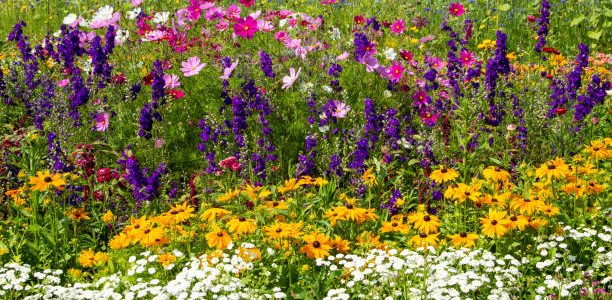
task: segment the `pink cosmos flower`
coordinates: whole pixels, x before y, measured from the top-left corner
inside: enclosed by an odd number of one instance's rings
[[[163,40],[167,35],[165,31],[159,30],[154,30],[145,34],[143,40],[148,41],[156,41]]]
[[[220,79],[227,80],[229,80],[229,78],[231,75],[234,69],[237,67],[239,60],[237,60],[237,61],[233,63],[228,67],[224,69],[224,75],[220,77]]]
[[[168,88],[173,89],[179,86],[180,86],[179,76],[172,74],[164,74],[163,78],[165,82],[164,88]]]
[[[231,156],[229,157],[224,159],[220,161],[219,165],[223,168],[229,169],[235,172],[235,171],[239,171],[241,167],[241,164],[240,164],[235,156]]]
[[[419,114],[419,115],[421,118],[422,122],[424,122],[427,126],[431,127],[435,126],[438,116],[439,118],[439,113],[433,113],[428,109],[423,109]]]
[[[231,20],[236,20],[240,19],[241,10],[240,7],[234,4],[228,6],[225,13],[227,18]]]
[[[283,43],[287,40],[288,36],[286,32],[281,30],[276,33],[275,32],[274,38],[278,41]]]
[[[403,19],[397,19],[391,26],[391,32],[397,35],[399,35],[403,33],[405,28],[405,24]]]
[[[69,79],[61,79],[63,80],[59,80],[57,84],[60,87],[64,87],[68,85],[69,81]]]
[[[194,57],[190,57],[186,62],[182,62],[181,64],[182,66],[181,71],[183,72],[184,76],[188,77],[196,75],[207,65],[203,63],[202,64],[199,57],[195,56]]]
[[[180,99],[184,97],[185,95],[185,94],[182,90],[178,89],[171,89],[173,90],[169,90],[166,94],[171,96],[175,99]]]
[[[322,4],[325,5],[333,4],[337,2],[337,0],[323,0],[319,2]]]
[[[344,52],[338,56],[336,57],[337,61],[343,61],[347,59],[350,55],[349,53],[345,51],[346,52]]]
[[[254,5],[255,1],[256,0],[239,0],[239,4],[240,2],[243,6],[247,7],[251,7],[250,6]]]
[[[99,131],[102,132],[107,130],[108,126],[109,117],[108,113],[104,112],[106,113],[101,113],[97,114],[94,116],[95,126],[95,131]]]
[[[457,2],[454,2],[450,4],[449,9],[450,14],[454,16],[460,16],[464,14],[465,10],[463,5]]]
[[[133,7],[137,7],[141,5],[142,1],[143,0],[131,0],[131,4]]]
[[[249,39],[253,38],[254,34],[258,31],[258,25],[256,20],[250,16],[248,16],[244,19],[241,19],[237,21],[234,25],[234,30],[235,34],[243,38]]]
[[[394,62],[389,68],[387,74],[389,79],[394,82],[398,82],[401,80],[404,70],[404,68],[402,64],[398,62]]]
[[[343,102],[338,101],[334,101],[335,106],[335,110],[332,112],[332,116],[338,118],[345,118],[347,113],[351,110],[351,107],[345,103]]]
[[[464,49],[460,51],[460,60],[463,66],[467,68],[469,68],[474,62],[474,53],[469,51],[465,49]]]
[[[287,89],[291,87],[294,84],[298,77],[301,71],[301,66],[296,73],[295,68],[290,68],[290,73],[288,76],[284,76],[283,79],[283,83],[284,83],[282,87],[283,89]]]

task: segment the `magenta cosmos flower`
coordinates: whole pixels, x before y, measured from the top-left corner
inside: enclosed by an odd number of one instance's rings
[[[391,32],[397,35],[401,34],[403,33],[405,28],[405,24],[403,19],[397,19],[391,26]]]
[[[464,49],[460,51],[460,60],[462,64],[462,65],[469,68],[474,62],[474,53],[469,51],[465,49]]]
[[[100,113],[95,115],[94,118],[95,124],[95,128],[94,126],[95,131],[99,131],[102,132],[107,130],[108,126],[109,117],[108,113],[104,112],[106,113]]]
[[[182,67],[181,70],[182,71],[184,76],[188,77],[196,75],[204,68],[206,64],[202,63],[201,62],[199,57],[195,56],[194,57],[190,57],[186,62],[181,62]]]
[[[241,19],[237,21],[234,25],[234,30],[235,34],[243,38],[249,39],[253,38],[254,34],[258,31],[258,25],[256,20],[250,16],[248,16],[244,19]]]
[[[251,7],[250,6],[254,5],[255,1],[256,0],[239,0],[239,4],[240,2],[243,6],[247,7]]]
[[[338,101],[334,101],[335,106],[335,110],[332,112],[332,116],[338,118],[345,118],[347,114],[351,109],[351,107],[345,103],[343,102]]]
[[[388,77],[391,81],[395,82],[399,82],[403,76],[404,68],[401,63],[397,62],[395,62],[389,67],[388,72]]]
[[[449,9],[450,14],[454,16],[460,16],[464,14],[465,10],[463,5],[457,2],[454,2],[450,4]]]

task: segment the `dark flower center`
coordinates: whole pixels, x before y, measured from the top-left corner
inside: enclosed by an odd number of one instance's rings
[[[549,164],[548,167],[549,170],[552,170],[556,168],[556,166],[552,164]]]
[[[425,233],[420,233],[420,235],[418,235],[422,238],[426,238],[427,236],[427,234]]]
[[[470,196],[471,194],[471,193],[466,191],[465,194],[466,196]]]
[[[345,206],[347,207],[345,208],[349,209],[353,209],[355,207],[351,204],[349,204]]]
[[[439,171],[441,171],[441,173],[446,173],[449,171],[445,168],[443,168]]]
[[[279,233],[283,230],[281,228],[277,228],[276,231],[278,233]]]
[[[514,222],[518,220],[519,219],[515,216],[513,216],[509,219]]]
[[[321,246],[320,242],[316,241],[315,241],[312,243],[313,247],[318,248]]]
[[[218,237],[222,237],[223,235],[223,233],[222,232],[218,232],[217,235]]]
[[[492,220],[491,223],[493,225],[497,225],[498,221],[497,223],[497,220]]]
[[[495,167],[495,171],[498,172],[502,171],[501,170],[501,168],[499,167]]]
[[[423,220],[428,222],[429,221],[432,219],[427,215],[425,216],[424,216]]]
[[[397,222],[393,222],[392,225],[392,227],[397,227],[398,225],[398,223]]]
[[[467,233],[465,232],[461,232],[460,235],[460,237],[465,238],[467,237]]]
[[[48,183],[52,182],[52,178],[50,176],[46,176],[44,179],[44,182]]]
[[[601,149],[598,147],[594,147],[593,149],[594,151],[598,151]]]
[[[242,216],[239,218],[240,223],[241,222],[247,221],[246,220],[246,218]]]
[[[151,230],[149,229],[147,229],[143,232],[146,234],[150,233]]]

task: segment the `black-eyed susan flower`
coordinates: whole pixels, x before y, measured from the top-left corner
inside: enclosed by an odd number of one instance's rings
[[[596,160],[604,160],[608,157],[609,157],[612,151],[607,150],[607,147],[605,143],[601,140],[594,140],[596,141],[591,141],[591,144],[585,148],[585,152],[586,152]]]
[[[232,238],[226,231],[219,227],[215,226],[213,230],[205,235],[206,240],[209,247],[219,249],[217,250],[222,250],[226,248],[232,241]]]
[[[421,232],[420,234],[412,236],[410,239],[410,242],[413,247],[418,248],[420,247],[427,248],[428,246],[437,247],[438,243],[438,235],[440,235],[436,233],[434,234],[428,234],[424,232]]]
[[[300,186],[297,179],[296,178],[292,178],[284,181],[284,186],[278,188],[277,190],[282,194],[297,190]]]
[[[426,234],[437,232],[440,225],[440,221],[437,216],[422,212],[416,212],[408,215],[408,220],[413,224],[414,228],[421,232],[428,233]]]
[[[230,232],[233,233],[241,235],[244,234],[248,234],[252,233],[256,230],[257,226],[254,220],[246,218],[247,217],[241,216],[240,217],[231,219],[227,224],[227,227]]]
[[[495,182],[503,181],[507,181],[510,177],[509,173],[498,166],[490,166],[483,170],[483,176],[488,180]]]
[[[506,214],[505,212],[490,209],[486,217],[480,218],[480,222],[483,228],[482,229],[482,233],[490,237],[500,237],[504,235],[508,230],[507,226],[511,222],[505,218]]]
[[[34,191],[45,191],[50,189],[55,188],[59,190],[62,190],[66,182],[65,181],[61,174],[56,173],[52,175],[48,169],[44,171],[38,171],[36,176],[30,177],[29,183],[32,185],[31,190]]]
[[[231,214],[231,212],[225,209],[221,208],[217,208],[213,207],[206,210],[202,213],[200,217],[201,219],[210,223],[215,222],[213,221],[219,220],[223,217]]]
[[[309,258],[323,258],[329,256],[330,252],[329,252],[332,248],[329,238],[325,234],[314,232],[303,236],[302,239],[306,244],[300,249],[300,252],[305,254]]]
[[[475,242],[478,238],[478,235],[474,233],[461,232],[459,233],[448,236],[451,240],[453,247],[458,248],[471,248],[475,246]]]
[[[513,215],[508,218],[508,221],[510,221],[507,225],[508,229],[512,230],[517,229],[521,231],[523,231],[529,224],[529,220],[526,216],[522,215]]]
[[[445,166],[441,166],[439,170],[435,170],[430,174],[429,178],[433,180],[438,184],[442,183],[456,179],[459,175],[459,174],[456,170],[447,168]]]
[[[365,171],[364,172],[362,176],[362,179],[365,184],[369,187],[371,187],[377,184],[377,180],[375,175],[373,172],[373,168],[371,167]]]
[[[549,180],[553,178],[559,179],[564,178],[569,170],[569,168],[562,158],[556,158],[543,164],[537,169],[536,169],[535,173],[538,178],[545,178]]]
[[[177,258],[177,257],[170,252],[168,252],[158,255],[157,260],[162,266],[166,267],[175,262]]]
[[[511,201],[509,205],[512,210],[518,211],[522,214],[526,214],[530,215],[539,209],[540,205],[541,207],[545,203],[536,196],[532,198],[516,196]]]
[[[381,227],[379,231],[381,232],[379,233],[398,232],[404,234],[408,233],[410,229],[410,225],[403,222],[403,216],[401,215],[394,215],[389,222],[383,222]]]
[[[83,220],[88,220],[90,219],[89,214],[85,209],[86,208],[72,208],[67,212],[67,216],[71,219],[77,222],[79,222]]]

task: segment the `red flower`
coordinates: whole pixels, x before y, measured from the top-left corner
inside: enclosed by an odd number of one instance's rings
[[[240,164],[235,156],[231,156],[229,157],[224,159],[220,161],[219,165],[224,168],[227,168],[233,170],[231,171],[236,171],[240,170],[241,166],[241,164]]]
[[[457,2],[454,2],[450,4],[449,9],[450,14],[454,16],[460,16],[464,14],[465,10],[463,5]]]
[[[400,55],[402,58],[408,61],[412,61],[413,59],[413,55],[410,51],[403,49],[402,51],[401,49]]]
[[[532,15],[529,15],[527,18],[528,22],[532,23],[536,21],[536,17]]]
[[[560,107],[555,110],[556,115],[564,115],[567,111],[567,109],[563,107]]]
[[[358,25],[364,24],[365,20],[364,16],[358,15],[360,16],[354,16],[354,22]]]
[[[560,51],[554,48],[550,47],[544,47],[543,50],[545,53],[552,53],[558,55],[560,54]]]
[[[255,1],[256,0],[239,0],[239,4],[240,2],[243,6],[247,7],[251,7],[250,6],[254,5]]]

